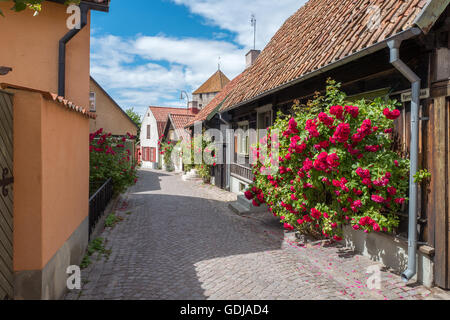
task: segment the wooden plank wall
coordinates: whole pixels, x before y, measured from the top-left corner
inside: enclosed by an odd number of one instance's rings
[[[0,301],[9,297],[13,297],[13,194],[11,186],[7,186],[8,194],[5,198],[2,193],[2,189],[0,187]],[[9,170],[8,178],[12,176],[13,168],[13,117],[12,96],[4,92],[0,91],[0,179],[2,179],[2,172],[5,167]]]
[[[450,144],[450,118],[449,89],[444,87],[440,87],[432,90],[432,97],[428,106],[430,119],[427,131],[425,167],[430,171],[432,175],[430,184],[427,190],[426,199],[427,225],[428,243],[435,248],[435,255],[434,259],[435,267],[435,284],[443,288],[450,288],[450,192],[450,164],[449,160]]]
[[[419,131],[419,169],[426,168],[432,175],[430,182],[419,185],[418,224],[419,242],[426,243],[435,248],[435,284],[443,288],[450,288],[450,188],[450,163],[449,159],[450,145],[450,99],[440,91],[430,98],[421,101],[420,117],[424,120],[420,122]],[[401,107],[401,115],[395,124],[396,149],[403,157],[409,157],[410,143],[410,103],[408,102]],[[402,218],[404,227],[406,227],[406,219]],[[401,228],[400,233],[404,234],[405,228]]]

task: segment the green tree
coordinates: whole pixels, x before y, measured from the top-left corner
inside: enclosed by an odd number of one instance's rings
[[[134,111],[134,108],[128,108],[125,112],[130,118],[137,126],[138,127],[136,141],[138,144],[140,140],[140,134],[142,122],[142,118],[141,117],[138,113]]]
[[[14,6],[10,9],[17,12],[22,11],[28,8],[34,11],[36,15],[40,10],[41,12],[42,2],[45,0],[13,0]],[[81,0],[66,0],[65,3],[68,4],[79,4]],[[0,0],[0,2],[5,2],[10,1],[12,0]],[[3,13],[0,9],[0,15],[4,16],[3,15]]]

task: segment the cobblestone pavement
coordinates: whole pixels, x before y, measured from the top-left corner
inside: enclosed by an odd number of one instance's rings
[[[236,199],[235,195],[211,186],[207,186],[197,182],[184,182],[179,175],[166,174],[160,171],[140,170],[140,181],[117,204],[115,213],[124,219],[113,228],[105,230],[101,236],[106,239],[110,255],[98,257],[88,268],[82,271],[83,283],[82,290],[69,292],[65,299],[163,299],[186,300],[221,299],[247,299],[251,300],[268,299],[385,299],[423,299],[431,297],[430,291],[421,286],[401,283],[400,276],[381,270],[381,289],[369,289],[367,284],[370,274],[365,274],[368,268],[378,264],[335,244],[327,246],[321,243],[300,247],[294,240],[293,234],[283,231],[280,224],[267,213],[243,217],[237,216],[228,209],[228,202]]]

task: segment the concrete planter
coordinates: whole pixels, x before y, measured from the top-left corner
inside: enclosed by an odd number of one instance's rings
[[[188,172],[182,176],[182,178],[184,181],[193,180],[197,180],[202,178],[198,175],[198,173],[196,169],[191,169],[190,172]]]
[[[408,259],[408,245],[407,240],[383,233],[371,233],[367,234],[359,230],[354,230],[347,225],[344,229],[344,238],[346,246],[361,254],[370,258],[371,260],[379,262],[392,269],[400,273],[406,270]],[[421,246],[417,252],[417,273],[413,280],[416,280],[425,286],[430,288],[433,284],[433,272],[434,264],[432,256],[433,254],[433,249],[427,246]]]

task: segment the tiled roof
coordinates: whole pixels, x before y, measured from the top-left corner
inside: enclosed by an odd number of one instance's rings
[[[169,114],[182,114],[189,115],[192,113],[187,109],[176,108],[162,107],[152,106],[148,108],[151,111],[157,122],[158,131],[158,135],[159,137],[163,134],[168,118]]]
[[[0,87],[3,89],[12,89],[16,90],[32,92],[39,93],[47,100],[51,100],[70,110],[80,113],[85,116],[96,120],[96,115],[88,111],[85,108],[78,106],[72,102],[61,97],[56,94],[46,91],[44,91],[27,87],[20,86],[12,84],[4,83],[0,83]]]
[[[419,16],[428,1],[424,0],[330,0],[309,0],[305,5],[289,18],[274,36],[254,64],[249,69],[220,110],[223,111],[297,79],[309,73],[342,59],[414,26],[414,22]],[[370,20],[377,17],[379,12],[379,20]]]
[[[196,116],[192,114],[188,115],[184,114],[170,114],[170,118],[171,118],[174,129],[178,137],[181,137],[185,139],[190,136],[188,131],[184,129],[187,123],[189,123]]]
[[[117,103],[102,86],[91,76],[90,79],[107,97],[112,103],[127,119],[131,124],[137,128],[138,128],[138,126],[130,117]]]
[[[242,78],[245,72],[245,71],[236,77],[225,86],[222,91],[213,98],[210,103],[206,106],[188,123],[187,123],[186,127],[192,126],[196,122],[201,121],[205,121],[211,113],[213,113],[227,97],[231,92],[237,85]]]
[[[217,72],[213,74],[210,78],[195,91],[194,90],[193,94],[200,94],[211,93],[220,92],[230,81],[227,77],[222,71],[218,70]]]

